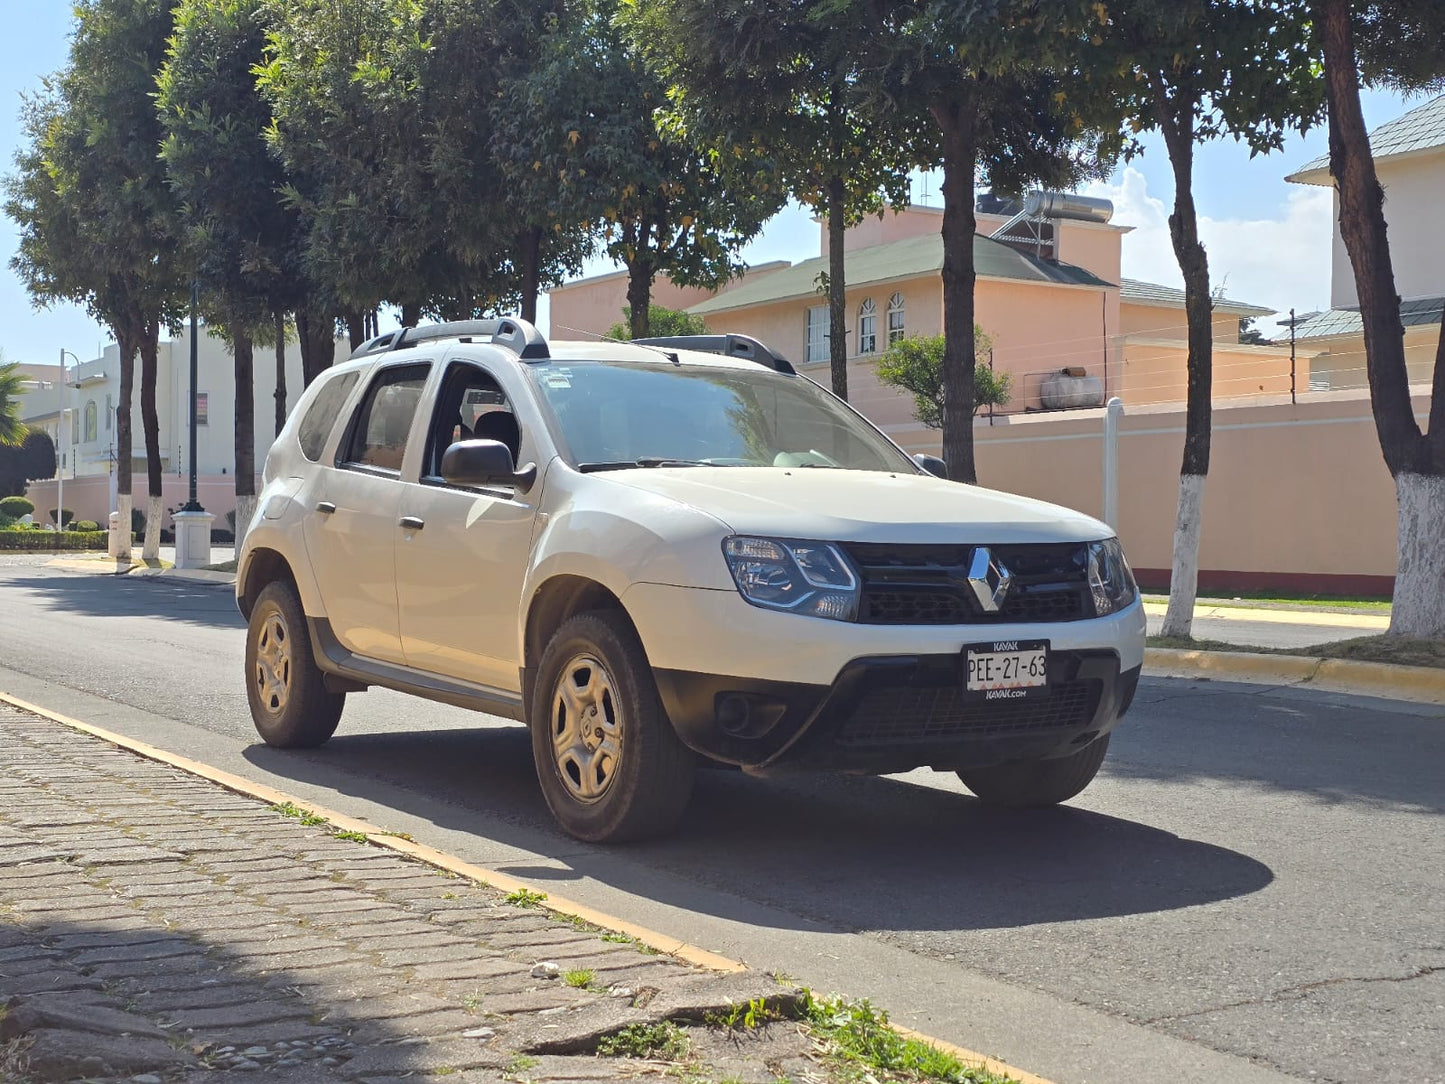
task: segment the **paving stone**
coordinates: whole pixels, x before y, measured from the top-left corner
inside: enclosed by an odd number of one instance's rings
[[[376,1046],[362,1050],[339,1070],[342,1075],[352,1079],[388,1073],[417,1072],[435,1073],[439,1070],[460,1070],[484,1068],[502,1069],[509,1059],[504,1055],[475,1041],[461,1040],[439,1040],[412,1044],[392,1044]]]
[[[166,1014],[166,1023],[170,1026],[186,1030],[214,1029],[223,1027],[267,1024],[279,1021],[308,1020],[314,1011],[303,1004],[273,1000],[257,1000],[244,1004],[222,1008],[200,1008],[176,1011]]]
[[[37,971],[27,971],[3,977],[3,993],[11,996],[33,994],[51,991],[98,990],[103,986],[99,980],[68,969],[56,969]]]
[[[55,1029],[42,1029],[26,1034],[29,1044],[26,1054],[31,1074],[41,1079],[66,1080],[88,1077],[127,1075],[153,1070],[166,1070],[196,1065],[197,1061],[189,1052],[175,1050],[164,1039],[105,1035]]]
[[[0,1026],[0,1034],[10,1038],[40,1029],[53,1029],[114,1036],[127,1035],[165,1039],[167,1034],[145,1018],[107,1006],[77,1000],[71,1001],[52,996],[22,1000],[10,1006]]]
[[[141,961],[129,960],[97,964],[87,969],[88,974],[104,982],[134,976],[142,967],[147,976],[168,972],[185,974],[202,971],[215,966],[214,962],[207,959],[204,953],[194,952],[186,954],[166,956],[162,958]]]
[[[300,1021],[289,1020],[245,1027],[234,1027],[181,1029],[181,1033],[190,1041],[220,1045],[231,1045],[238,1048],[259,1044],[269,1046],[281,1041],[316,1040],[336,1035],[333,1029]]]
[[[48,939],[53,948],[60,950],[71,950],[145,944],[160,942],[173,941],[176,936],[173,932],[149,928],[135,931],[115,931],[76,933],[61,935]]]
[[[257,972],[278,971],[303,971],[332,964],[356,962],[358,957],[356,952],[345,948],[326,948],[299,956],[286,953],[237,953],[238,957],[248,970]]]
[[[535,1013],[575,1006],[591,999],[583,992],[569,987],[553,985],[547,988],[501,993],[493,993],[489,987],[483,994],[478,1004],[482,1013],[506,1016]]]
[[[573,1054],[594,1051],[599,1039],[630,1024],[646,1021],[650,1017],[622,999],[593,998],[565,1012],[546,1015],[531,1014],[521,1019],[507,1036],[507,1046],[529,1054]]]
[[[256,985],[248,983],[240,984],[214,982],[209,986],[183,990],[149,991],[132,995],[130,1002],[136,1009],[157,1016],[189,1009],[211,1009],[244,1004],[255,1001],[261,995]]]
[[[464,943],[430,947],[407,948],[394,951],[381,952],[378,957],[387,968],[409,968],[438,963],[443,963],[477,958],[475,946]]]
[[[413,976],[419,981],[458,979],[480,979],[511,974],[527,974],[531,965],[495,958],[476,959],[456,960],[420,965],[412,969]]]
[[[126,944],[79,951],[71,956],[70,961],[75,967],[88,968],[97,964],[118,963],[149,962],[169,957],[193,955],[200,951],[193,941],[177,939],[173,936],[168,940],[136,944]]]

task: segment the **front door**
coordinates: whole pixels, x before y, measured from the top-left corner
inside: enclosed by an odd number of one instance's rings
[[[363,657],[396,663],[404,662],[398,623],[395,554],[400,535],[401,469],[410,433],[430,367],[424,363],[385,367],[376,374],[341,442],[335,466],[326,469],[305,522],[304,536],[331,629],[342,646]]]
[[[413,528],[402,532],[396,553],[402,647],[409,666],[506,692],[520,691],[518,627],[522,588],[541,488],[539,483],[526,495],[510,487],[460,488],[447,485],[440,477],[441,454],[457,439],[497,439],[511,447],[514,461],[526,462],[537,453],[499,383],[477,363],[456,360],[445,375],[429,427],[419,482],[404,486],[401,515]]]

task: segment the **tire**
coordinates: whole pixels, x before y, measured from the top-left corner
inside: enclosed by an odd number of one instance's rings
[[[252,610],[246,639],[245,664],[248,700],[255,728],[266,744],[279,748],[315,748],[326,742],[335,732],[344,706],[345,694],[327,690],[322,672],[315,664],[304,612],[295,589],[289,583],[277,581],[263,588]]]
[[[958,771],[957,775],[967,788],[986,804],[1014,808],[1042,807],[1062,803],[1081,793],[1094,778],[1104,759],[1110,743],[1107,733],[1075,753],[1061,758],[996,765],[988,768]]]
[[[691,797],[696,767],[695,755],[681,743],[661,703],[644,649],[626,616],[616,611],[594,611],[570,617],[555,633],[542,655],[529,716],[535,763],[543,795],[558,824],[570,835],[588,842],[625,842],[671,831]]]

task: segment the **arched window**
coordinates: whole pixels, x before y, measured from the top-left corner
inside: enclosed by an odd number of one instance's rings
[[[894,293],[890,299],[887,311],[887,341],[890,346],[904,337],[905,331],[905,301],[902,293]]]
[[[876,330],[876,307],[873,299],[869,298],[863,301],[860,307],[858,319],[858,341],[860,354],[870,354],[876,352],[877,347]]]
[[[98,411],[96,401],[87,401],[84,411],[84,441],[89,442],[97,441],[98,431]]]

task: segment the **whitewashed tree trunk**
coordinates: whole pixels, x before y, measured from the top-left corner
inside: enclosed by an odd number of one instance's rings
[[[112,558],[129,559],[131,555],[131,538],[132,494],[118,494],[116,499],[117,511],[116,526],[110,529],[108,543],[109,554]]]
[[[164,513],[162,497],[158,495],[149,495],[148,500],[146,522],[142,551],[142,560],[154,560],[159,558],[161,525]]]
[[[1172,561],[1169,602],[1161,633],[1165,637],[1189,638],[1192,633],[1192,621],[1197,592],[1200,544],[1202,525],[1202,505],[1206,476],[1201,474],[1186,474],[1181,476]]]
[[[236,552],[239,553],[244,537],[256,508],[258,498],[254,495],[236,495],[236,501],[237,505],[235,519],[235,542]]]
[[[1445,638],[1445,477],[1405,473],[1396,476],[1398,508],[1398,562],[1389,633],[1417,638]]]

